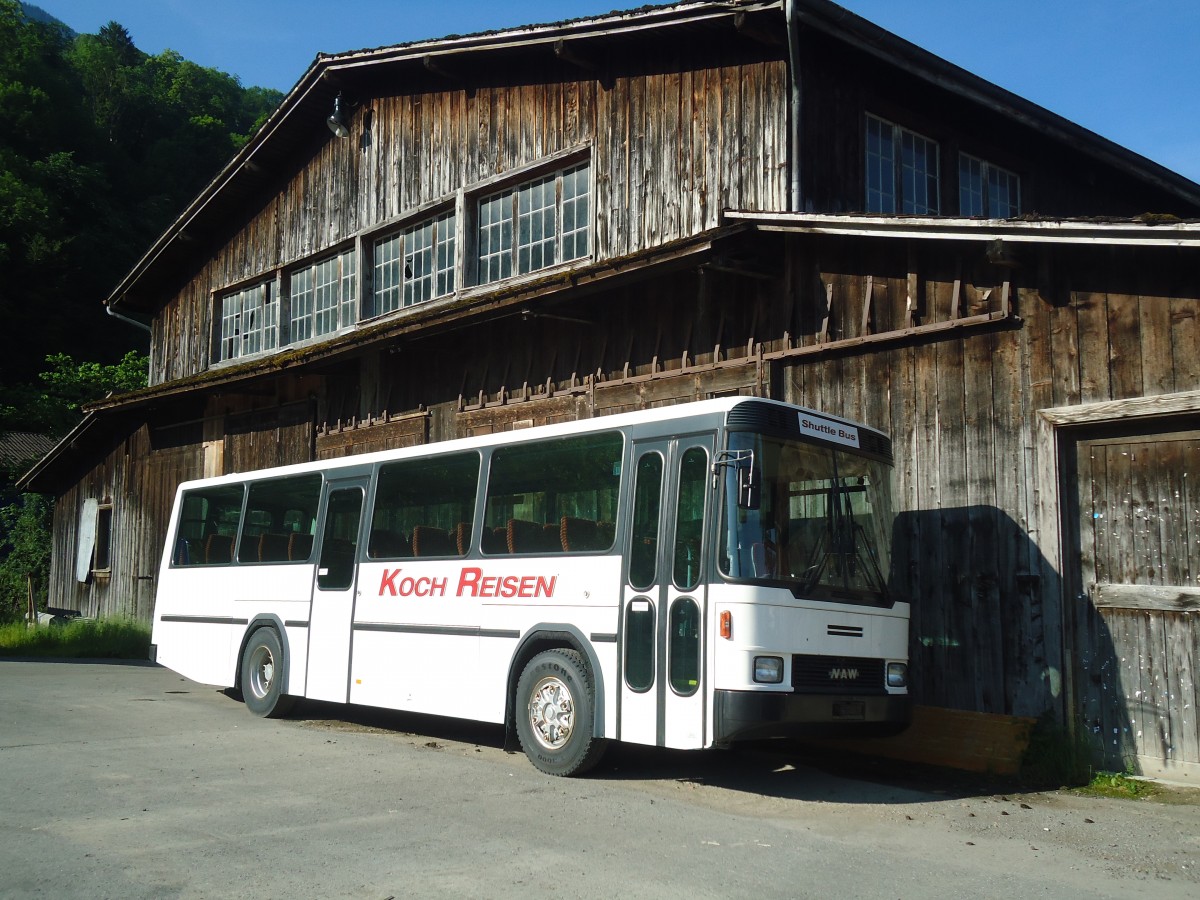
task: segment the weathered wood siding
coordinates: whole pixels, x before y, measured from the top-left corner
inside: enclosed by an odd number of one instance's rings
[[[617,75],[609,88],[587,79],[538,82],[531,80],[447,91],[376,97],[357,109],[354,133],[360,134],[363,116],[370,116],[367,141],[329,139],[262,209],[248,210],[246,222],[154,320],[151,378],[153,385],[206,370],[211,358],[213,292],[286,266],[396,219],[424,205],[575,147],[589,147],[593,176],[592,260],[599,261],[656,246],[715,227],[723,209],[781,210],[786,199],[786,131],[780,114],[786,104],[786,71],[782,60],[724,51],[706,67],[685,66],[679,50],[672,59]],[[470,239],[469,220],[460,224],[459,239]]]
[[[149,620],[153,608],[155,584],[172,503],[179,482],[202,475],[203,448],[195,444],[154,449],[149,427],[143,426],[118,439],[101,464],[86,474],[76,485],[59,496],[56,501],[48,600],[49,606],[75,610],[87,616],[125,616]],[[81,510],[87,498],[113,507],[110,571],[106,574],[91,574],[85,583],[75,580]]]
[[[1196,676],[1200,653],[1200,489],[1193,475],[1200,470],[1200,437],[1194,415],[1175,423],[1188,430],[1146,433],[1146,426],[1107,426],[1108,437],[1089,437],[1086,432],[1068,454],[1067,476],[1076,494],[1069,509],[1077,526],[1067,531],[1079,554],[1078,590],[1072,589],[1079,679],[1079,705],[1082,728],[1108,768],[1140,767],[1156,774],[1183,766],[1200,775],[1200,685]]]
[[[901,328],[911,307],[919,326],[932,327],[948,318],[958,281],[961,314],[996,311],[1008,280],[1011,309],[1020,321],[967,326],[961,334],[932,332],[847,350],[785,359],[782,398],[865,421],[894,435],[899,508],[894,583],[913,603],[912,655],[919,703],[1027,716],[1058,708],[1069,661],[1063,658],[1062,574],[1046,559],[1058,535],[1038,533],[1040,506],[1058,487],[1041,481],[1041,471],[1055,471],[1055,461],[1039,459],[1038,409],[1200,388],[1199,298],[1182,287],[1183,259],[1170,250],[1043,249],[1015,270],[987,264],[979,248],[926,245],[906,251],[901,241],[886,248],[861,240],[858,254],[847,244],[814,244],[789,254],[805,282],[813,259],[832,301],[833,338],[859,337],[868,288],[877,328]]]
[[[1022,212],[1053,216],[1132,216],[1147,212],[1195,216],[1200,209],[1121,170],[1081,153],[1078,147],[1057,140],[1038,129],[963,98],[946,87],[938,87],[829,36],[805,30],[801,44],[803,99],[802,172],[807,211],[835,213],[865,209],[865,114],[870,113],[937,142],[941,151],[941,215],[959,216],[958,157],[961,151],[1021,176]]]

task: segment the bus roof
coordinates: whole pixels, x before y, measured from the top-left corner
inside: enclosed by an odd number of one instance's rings
[[[807,413],[816,417],[870,431],[885,437],[883,433],[859,422],[805,407],[769,399],[745,396],[730,396],[610,415],[442,441],[401,448],[393,448],[331,459],[324,459],[255,470],[245,470],[181,483],[180,490],[199,484],[235,483],[250,478],[267,478],[344,468],[354,468],[381,462],[427,455],[432,451],[442,453],[519,443],[552,437],[612,430],[660,422],[678,422],[695,418],[697,427],[716,427],[724,423],[724,415],[741,404],[751,403],[769,405]]]

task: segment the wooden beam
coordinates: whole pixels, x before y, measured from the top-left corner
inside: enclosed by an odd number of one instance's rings
[[[872,275],[867,275],[864,293],[860,334],[865,336],[870,333],[871,318],[873,302],[874,284],[874,280]]]
[[[580,42],[574,41],[569,44],[565,39],[558,39],[553,45],[554,53],[557,58],[587,71],[598,74],[602,72],[603,68],[595,58],[580,49]]]
[[[445,65],[445,63],[434,56],[427,54],[422,57],[422,64],[426,70],[447,80],[460,84],[464,82],[463,77]]]
[[[553,43],[553,50],[556,58],[571,65],[575,66],[593,75],[605,91],[611,90],[614,84],[611,68],[591,54],[581,49],[583,43],[579,41],[568,42],[564,39],[559,39]]]
[[[824,284],[824,291],[825,305],[820,332],[818,336],[818,342],[823,344],[829,341],[830,320],[832,315],[833,283],[831,279],[829,282]]]
[[[829,353],[841,350],[852,350],[869,345],[895,343],[916,338],[931,337],[941,333],[1005,325],[1020,325],[1022,320],[1016,316],[1005,317],[998,313],[989,313],[981,315],[920,325],[913,327],[857,337],[799,346],[789,349],[765,352],[762,357],[768,361],[816,354]]]
[[[1168,415],[1200,413],[1200,391],[1188,391],[1179,393],[1076,405],[1038,410],[1039,415],[1054,426],[1084,425]]]
[[[1165,586],[1097,583],[1089,586],[1089,595],[1097,609],[1160,611],[1175,612],[1200,612],[1200,588],[1185,586]]]
[[[783,46],[784,42],[783,30],[764,26],[758,18],[749,15],[743,11],[735,14],[734,19],[734,24],[738,33],[750,39],[762,44],[773,47]]]

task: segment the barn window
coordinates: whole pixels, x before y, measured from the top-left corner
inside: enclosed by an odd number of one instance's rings
[[[585,163],[545,174],[480,198],[477,209],[477,283],[485,284],[518,274],[526,274],[586,256],[589,252],[590,194],[590,165]]]
[[[112,523],[113,517],[113,506],[108,504],[98,506],[97,512],[95,546],[92,567],[93,571],[100,572],[108,572],[111,568]]]
[[[218,360],[230,360],[275,349],[279,342],[279,304],[274,281],[264,281],[222,296],[219,301],[220,332]]]
[[[341,328],[353,325],[357,319],[357,253],[352,247],[342,252],[306,265],[290,272],[288,293],[289,309],[289,327],[287,343],[292,344],[334,333]]]
[[[966,154],[959,154],[959,213],[963,216],[978,216],[992,218],[1010,218],[1021,215],[1020,180],[1018,175],[986,161]]]
[[[912,131],[868,114],[866,120],[866,211],[893,214],[937,215],[939,211],[939,149],[937,143]]]
[[[374,245],[373,313],[377,315],[390,312],[452,293],[455,289],[456,216],[453,209],[418,222],[404,229],[376,239]]]

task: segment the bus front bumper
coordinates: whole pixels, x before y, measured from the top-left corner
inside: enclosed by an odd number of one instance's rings
[[[716,690],[714,700],[714,743],[718,746],[741,740],[781,737],[881,737],[899,733],[907,727],[911,719],[911,701],[907,695],[841,695],[722,690]]]

